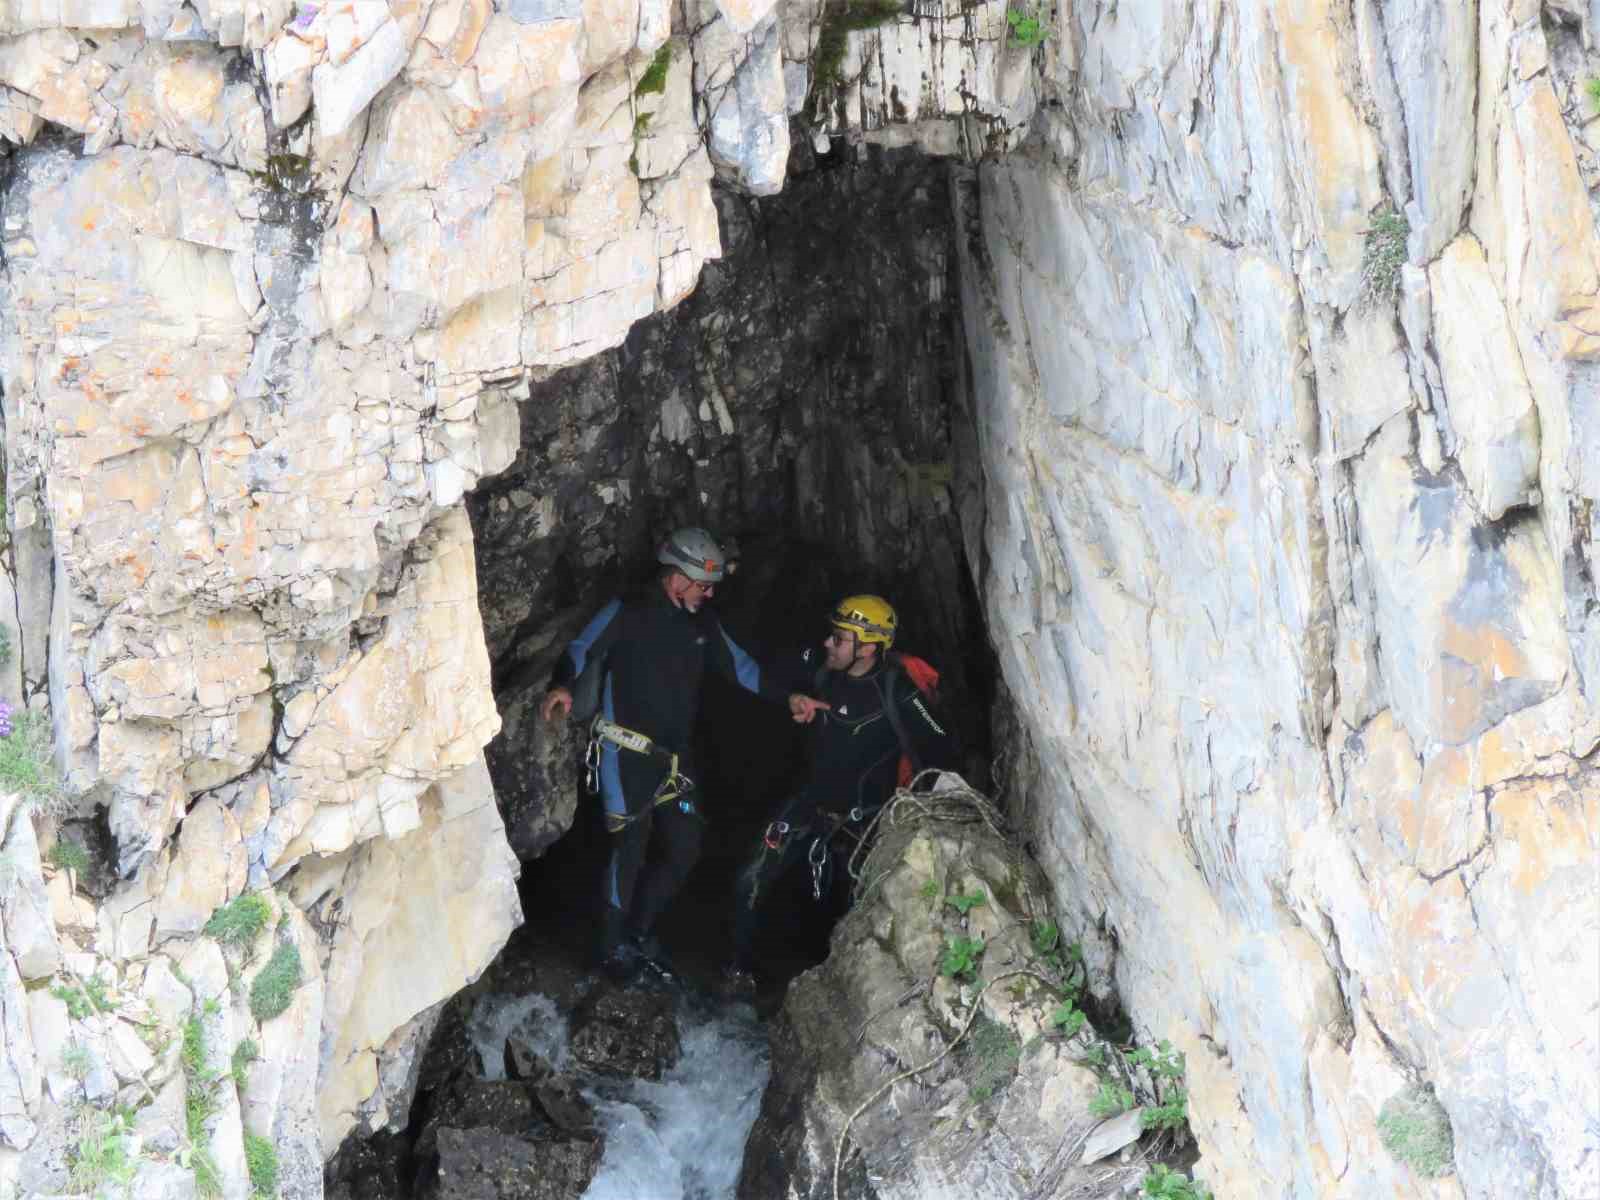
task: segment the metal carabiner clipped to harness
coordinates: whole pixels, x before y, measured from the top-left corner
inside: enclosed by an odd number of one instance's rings
[[[828,861],[829,851],[826,837],[820,835],[813,839],[808,855],[808,860],[811,868],[813,881],[813,898],[817,901],[821,901],[823,890],[823,877]]]
[[[586,748],[584,760],[586,772],[586,784],[590,794],[598,794],[600,790],[599,774],[601,750],[601,739],[598,734],[592,732]]]

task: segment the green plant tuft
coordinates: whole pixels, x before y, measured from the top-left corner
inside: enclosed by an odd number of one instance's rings
[[[1135,1100],[1133,1093],[1127,1087],[1110,1080],[1103,1080],[1097,1094],[1091,1099],[1089,1107],[1091,1115],[1103,1119],[1116,1116],[1132,1108]]]
[[[963,1049],[967,1077],[970,1082],[969,1094],[974,1101],[981,1103],[1005,1088],[1015,1076],[1021,1056],[1021,1041],[1010,1028],[985,1016],[976,1019]]]
[[[207,1054],[204,1027],[199,1016],[191,1016],[183,1022],[182,1036],[181,1060],[186,1074],[192,1079],[202,1079],[207,1073]]]
[[[215,1200],[223,1194],[222,1179],[209,1143],[194,1144],[190,1151],[190,1166],[195,1182],[196,1195],[202,1200]]]
[[[125,1119],[120,1115],[105,1115],[85,1107],[80,1115],[75,1142],[70,1148],[70,1186],[72,1191],[93,1196],[109,1184],[124,1190],[132,1181],[136,1170],[136,1157]]]
[[[667,42],[658,49],[637,84],[634,93],[635,97],[664,93],[673,54],[671,43]]]
[[[1031,49],[1043,43],[1049,34],[1037,11],[1024,8],[1008,7],[1006,16],[1009,27],[1009,41],[1012,46],[1018,48]]]
[[[97,976],[89,976],[83,980],[82,987],[72,984],[55,984],[50,987],[51,994],[64,1002],[72,1019],[83,1020],[94,1014],[114,1011],[117,1005],[109,997],[106,983]]]
[[[1056,1007],[1051,1016],[1051,1025],[1069,1037],[1074,1036],[1083,1029],[1087,1021],[1086,1015],[1070,1000],[1066,1000]]]
[[[1362,264],[1362,298],[1365,305],[1374,306],[1391,303],[1398,290],[1401,270],[1407,259],[1407,241],[1410,228],[1405,218],[1391,209],[1386,209],[1374,217],[1367,231]]]
[[[981,889],[969,894],[957,894],[946,897],[945,903],[950,906],[956,908],[961,915],[966,916],[973,908],[987,904],[987,896]]]
[[[1207,1187],[1183,1174],[1160,1164],[1154,1164],[1143,1180],[1139,1195],[1155,1200],[1213,1200],[1212,1194]]]
[[[87,851],[80,841],[59,836],[48,853],[48,860],[55,868],[67,870],[79,875],[87,871],[90,861]]]
[[[277,946],[267,964],[256,976],[250,989],[250,1009],[257,1021],[264,1022],[278,1016],[288,1008],[295,992],[302,980],[302,966],[299,951],[293,943],[283,942]]]
[[[72,1078],[81,1081],[85,1079],[93,1068],[95,1059],[88,1047],[74,1039],[68,1042],[63,1048],[60,1055],[60,1065],[63,1071]]]
[[[985,942],[980,938],[968,938],[961,935],[946,941],[940,964],[940,970],[943,975],[953,978],[958,978],[975,972],[979,961],[985,949]]]
[[[1453,1133],[1447,1114],[1429,1088],[1413,1086],[1393,1096],[1382,1106],[1377,1123],[1382,1143],[1393,1156],[1426,1177],[1443,1176],[1453,1171]]]
[[[1600,114],[1600,77],[1590,77],[1583,85],[1584,92],[1594,110]]]
[[[10,626],[0,622],[0,667],[10,662],[12,655],[12,638]]]
[[[237,1043],[232,1056],[231,1074],[238,1092],[242,1095],[247,1087],[249,1066],[260,1058],[259,1046],[254,1039],[246,1038]]]
[[[273,912],[270,902],[259,893],[247,893],[238,897],[216,910],[201,931],[225,946],[240,948],[250,945],[271,920]]]
[[[65,796],[53,759],[53,734],[49,716],[37,710],[16,711],[12,717],[12,731],[8,736],[0,737],[0,791],[19,792],[29,801],[48,812],[57,813],[65,806]]]
[[[931,906],[936,906],[940,896],[940,887],[937,881],[931,877],[924,881],[919,891],[920,897]]]
[[[251,1200],[273,1200],[278,1194],[279,1165],[277,1152],[272,1140],[246,1131],[244,1135],[244,1147],[247,1167],[252,1187]]]

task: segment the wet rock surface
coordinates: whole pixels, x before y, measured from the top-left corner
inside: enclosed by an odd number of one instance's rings
[[[575,1058],[588,1069],[610,1075],[656,1079],[679,1058],[680,1048],[670,1000],[658,992],[605,988],[587,1002],[573,1016],[572,1051]]]

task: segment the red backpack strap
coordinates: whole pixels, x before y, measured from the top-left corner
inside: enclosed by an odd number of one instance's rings
[[[931,700],[936,700],[940,675],[937,669],[920,657],[893,651],[889,657],[891,674],[886,683],[885,696],[885,709],[904,750],[899,760],[897,774],[897,787],[908,787],[915,775],[915,764],[909,752],[908,738],[897,709],[893,707],[897,702],[894,696],[893,673],[897,672],[907,677],[920,692]]]

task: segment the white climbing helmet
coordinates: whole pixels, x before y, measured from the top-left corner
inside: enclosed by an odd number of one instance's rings
[[[692,580],[704,583],[718,583],[724,578],[726,567],[725,555],[722,548],[707,530],[699,527],[684,527],[674,531],[662,542],[657,555],[657,561],[675,568]]]

